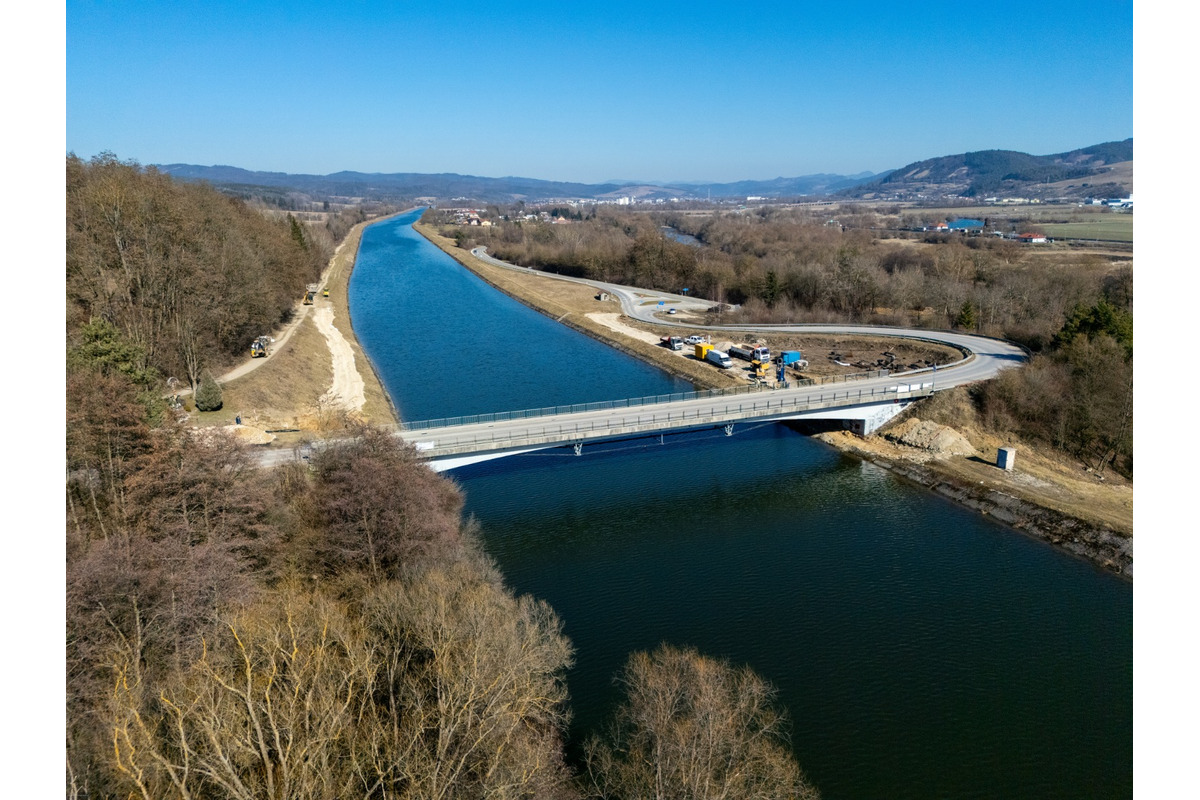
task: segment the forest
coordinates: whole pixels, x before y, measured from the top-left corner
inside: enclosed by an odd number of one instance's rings
[[[66,284],[68,337],[75,337],[91,320],[103,320],[119,329],[123,340],[137,349],[136,369],[164,380],[170,376],[195,389],[205,371],[217,371],[247,354],[252,340],[288,320],[307,283],[317,280],[337,241],[357,222],[366,219],[361,208],[330,217],[324,226],[306,226],[290,216],[275,218],[202,184],[181,183],[158,171],[102,154],[86,162],[72,155],[67,157]]]
[[[163,407],[164,375],[183,374],[191,380],[238,357],[254,333],[282,318],[352,222],[353,213],[313,227],[106,155],[88,162],[68,157],[65,540],[66,643],[66,793],[70,798],[465,798],[818,797],[791,755],[787,724],[771,686],[746,668],[670,646],[632,655],[617,679],[626,691],[607,728],[580,744],[578,758],[566,757],[566,728],[571,712],[564,679],[574,655],[556,612],[543,602],[512,593],[482,548],[480,531],[463,516],[461,491],[388,433],[347,422],[349,436],[317,451],[310,460],[271,470],[255,468],[244,445],[221,433],[180,426]]]
[[[674,292],[712,300],[714,309],[736,304],[737,312],[721,314],[723,323],[810,323],[847,322],[902,327],[959,329],[1015,341],[1031,351],[1031,365],[974,389],[973,400],[993,427],[1058,449],[1094,469],[1110,469],[1132,476],[1133,275],[1131,258],[1114,258],[1082,250],[1058,249],[1043,252],[997,236],[905,231],[923,221],[920,210],[851,205],[688,213],[677,211],[648,212],[592,205],[584,211],[557,209],[556,222],[527,217],[524,207],[489,207],[490,228],[455,225],[447,212],[427,211],[427,219],[464,248],[485,244],[490,254],[506,261],[551,272]],[[679,241],[679,233],[695,238],[696,244]]]

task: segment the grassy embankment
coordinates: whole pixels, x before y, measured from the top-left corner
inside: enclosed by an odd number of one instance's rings
[[[457,247],[453,240],[440,235],[430,226],[417,224],[415,229],[445,252],[493,286],[546,315],[704,388],[721,388],[746,385],[747,381],[737,373],[726,373],[690,356],[690,348],[676,354],[656,344],[624,333],[591,317],[597,314],[620,316],[620,308],[616,303],[598,301],[594,289],[533,272],[517,272],[497,267],[474,257],[470,252]],[[885,337],[877,338],[771,334],[752,338],[764,340],[773,350],[801,349],[813,364],[804,377],[818,379],[860,371],[853,367],[840,367],[824,357],[826,352],[837,351],[853,359],[866,358],[871,361],[884,351],[893,350],[904,364],[930,357],[942,365],[960,359],[962,354],[952,348]],[[626,318],[621,320],[620,329],[648,334],[654,339],[669,334],[705,333],[708,320],[681,313],[673,321],[694,324],[692,329],[650,325]],[[721,334],[714,334],[714,343],[720,341]]]
[[[222,410],[199,415],[197,422],[203,425],[230,425],[240,413],[244,424],[263,429],[300,429],[300,434],[281,434],[274,444],[284,445],[328,431],[340,429],[345,415],[321,400],[332,383],[332,360],[326,340],[314,323],[312,309],[288,340],[260,367],[222,387],[224,403]],[[363,379],[366,402],[361,412],[354,414],[355,418],[378,424],[395,424],[396,417],[388,397],[353,332],[348,305],[348,284],[364,228],[378,219],[355,226],[330,262],[324,282],[329,298],[318,296],[316,303],[333,305],[335,326],[354,349],[356,367]]]

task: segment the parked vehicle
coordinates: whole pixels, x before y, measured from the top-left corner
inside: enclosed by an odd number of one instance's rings
[[[663,336],[660,341],[663,346],[675,351],[681,350],[683,346],[683,339],[678,336]]]
[[[756,361],[769,362],[771,357],[769,348],[765,346],[735,345],[728,350],[730,355],[749,361]]]
[[[695,345],[702,344],[707,342],[707,337],[699,335],[690,335],[684,339],[684,344]]]
[[[715,349],[709,348],[705,355],[705,360],[723,368],[728,368],[732,367],[732,361],[726,353]]]

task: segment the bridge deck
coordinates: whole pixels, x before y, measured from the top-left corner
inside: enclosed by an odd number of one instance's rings
[[[608,439],[660,433],[746,421],[797,418],[830,409],[841,409],[848,418],[857,416],[852,410],[910,401],[933,393],[931,383],[897,383],[895,378],[882,378],[850,384],[811,386],[694,398],[653,404],[568,412],[530,417],[489,415],[487,419],[439,425],[413,422],[398,434],[432,459],[461,455],[526,450]]]

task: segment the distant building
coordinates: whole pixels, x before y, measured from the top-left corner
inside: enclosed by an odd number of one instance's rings
[[[1021,233],[1016,237],[1019,242],[1032,244],[1039,243],[1046,243],[1047,241],[1045,234],[1035,233]]]
[[[959,218],[948,223],[948,229],[953,230],[964,231],[976,229],[980,229],[984,227],[984,221],[975,219]]]

